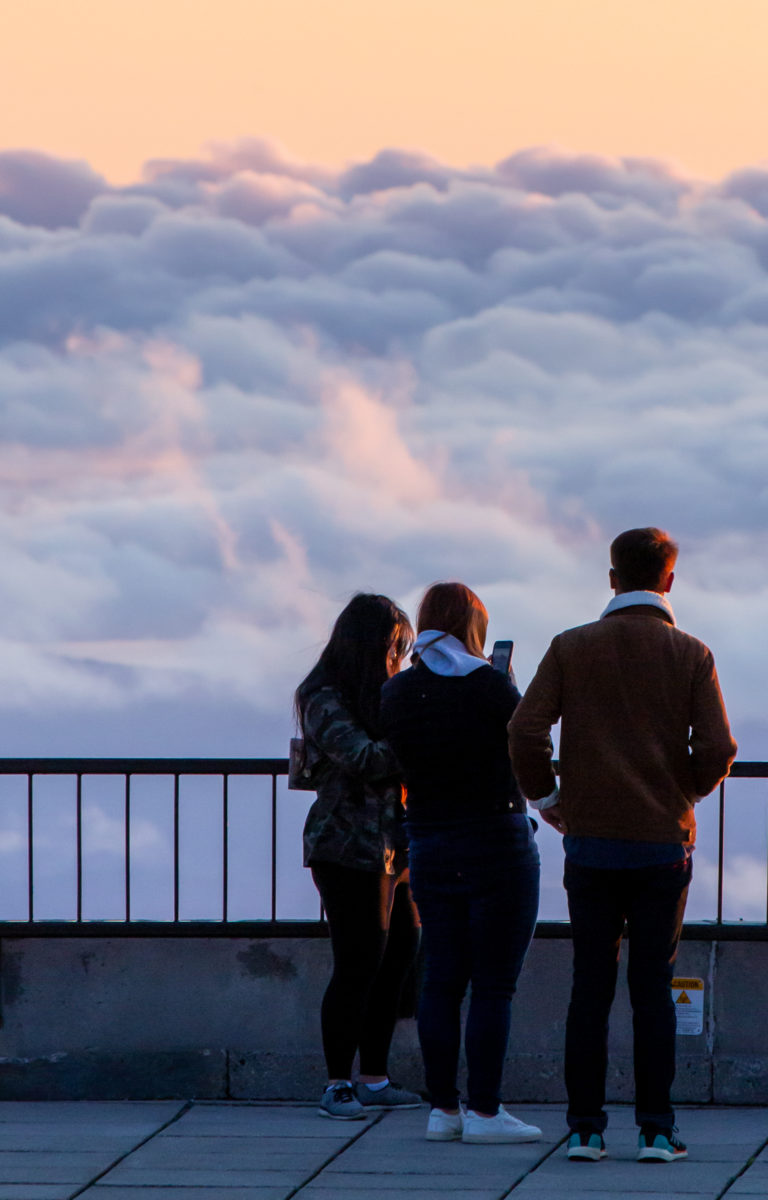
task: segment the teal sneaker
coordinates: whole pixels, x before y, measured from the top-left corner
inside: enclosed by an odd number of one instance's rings
[[[574,1161],[597,1161],[606,1156],[607,1153],[603,1137],[600,1133],[593,1130],[586,1129],[579,1131],[575,1131],[570,1135],[567,1145],[567,1158]]]
[[[640,1130],[637,1157],[637,1161],[644,1162],[670,1162],[688,1157],[687,1148],[676,1135],[676,1130],[664,1129],[654,1125],[643,1125]]]

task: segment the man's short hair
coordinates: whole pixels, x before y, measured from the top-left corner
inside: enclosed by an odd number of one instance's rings
[[[618,535],[611,544],[610,557],[620,588],[625,591],[642,590],[656,590],[666,573],[673,569],[678,553],[678,546],[665,531],[652,527],[628,530]]]

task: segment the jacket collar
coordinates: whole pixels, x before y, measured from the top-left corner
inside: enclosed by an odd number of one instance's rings
[[[637,590],[618,594],[612,599],[601,614],[601,619],[608,616],[626,609],[646,606],[650,610],[647,615],[656,616],[666,620],[672,625],[676,624],[674,613],[669,602],[664,595],[651,591]]]
[[[488,664],[487,660],[470,654],[463,643],[452,635],[435,630],[421,631],[414,644],[413,655],[435,674],[444,676],[463,677]]]

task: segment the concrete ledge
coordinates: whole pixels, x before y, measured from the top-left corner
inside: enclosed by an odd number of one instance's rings
[[[194,1050],[151,1052],[132,1051],[121,1054],[81,1050],[73,1053],[60,1052],[49,1056],[33,1058],[0,1058],[0,1100],[107,1100],[225,1098],[228,1092],[226,1051]]]
[[[768,1104],[768,1055],[759,1057],[742,1057],[727,1059],[717,1059],[714,1064],[713,1090],[715,1103],[734,1104]]]
[[[679,1043],[683,1039],[678,1039],[676,1075],[672,1091],[673,1101],[677,1103],[700,1103],[715,1102],[713,1083],[713,1066],[711,1056],[703,1052],[699,1055],[687,1055]]]
[[[0,980],[0,1099],[238,1098],[314,1100],[324,1081],[319,1020],[320,1001],[330,972],[330,944],[322,939],[60,938],[4,939]],[[677,1102],[768,1103],[768,1056],[760,1023],[750,1018],[768,998],[768,944],[682,942],[677,973],[705,980],[705,1031],[699,1036],[678,1038]],[[509,1053],[504,1076],[504,1095],[514,1102],[563,1102],[562,1066],[565,1019],[570,989],[571,949],[569,941],[535,940],[514,1001]],[[630,1101],[633,1093],[631,1016],[623,966],[611,1023],[608,1092],[610,1101]],[[399,1022],[390,1063],[393,1076],[415,1091],[424,1087],[415,1020]]]
[[[317,1054],[310,1057],[305,1053],[284,1054],[278,1051],[233,1050],[230,1055],[229,1081],[230,1097],[234,1099],[275,1098],[287,1100],[305,1100],[318,1097],[326,1083],[325,1069],[321,1059]]]

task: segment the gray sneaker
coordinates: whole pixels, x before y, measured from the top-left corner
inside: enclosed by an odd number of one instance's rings
[[[357,1097],[366,1111],[375,1111],[388,1110],[397,1108],[406,1109],[421,1107],[423,1100],[417,1093],[410,1092],[391,1082],[381,1089],[373,1090],[364,1083],[358,1082],[355,1088]]]
[[[319,1115],[340,1120],[357,1120],[365,1118],[366,1112],[350,1085],[346,1083],[339,1083],[327,1088],[323,1094],[318,1111]]]

